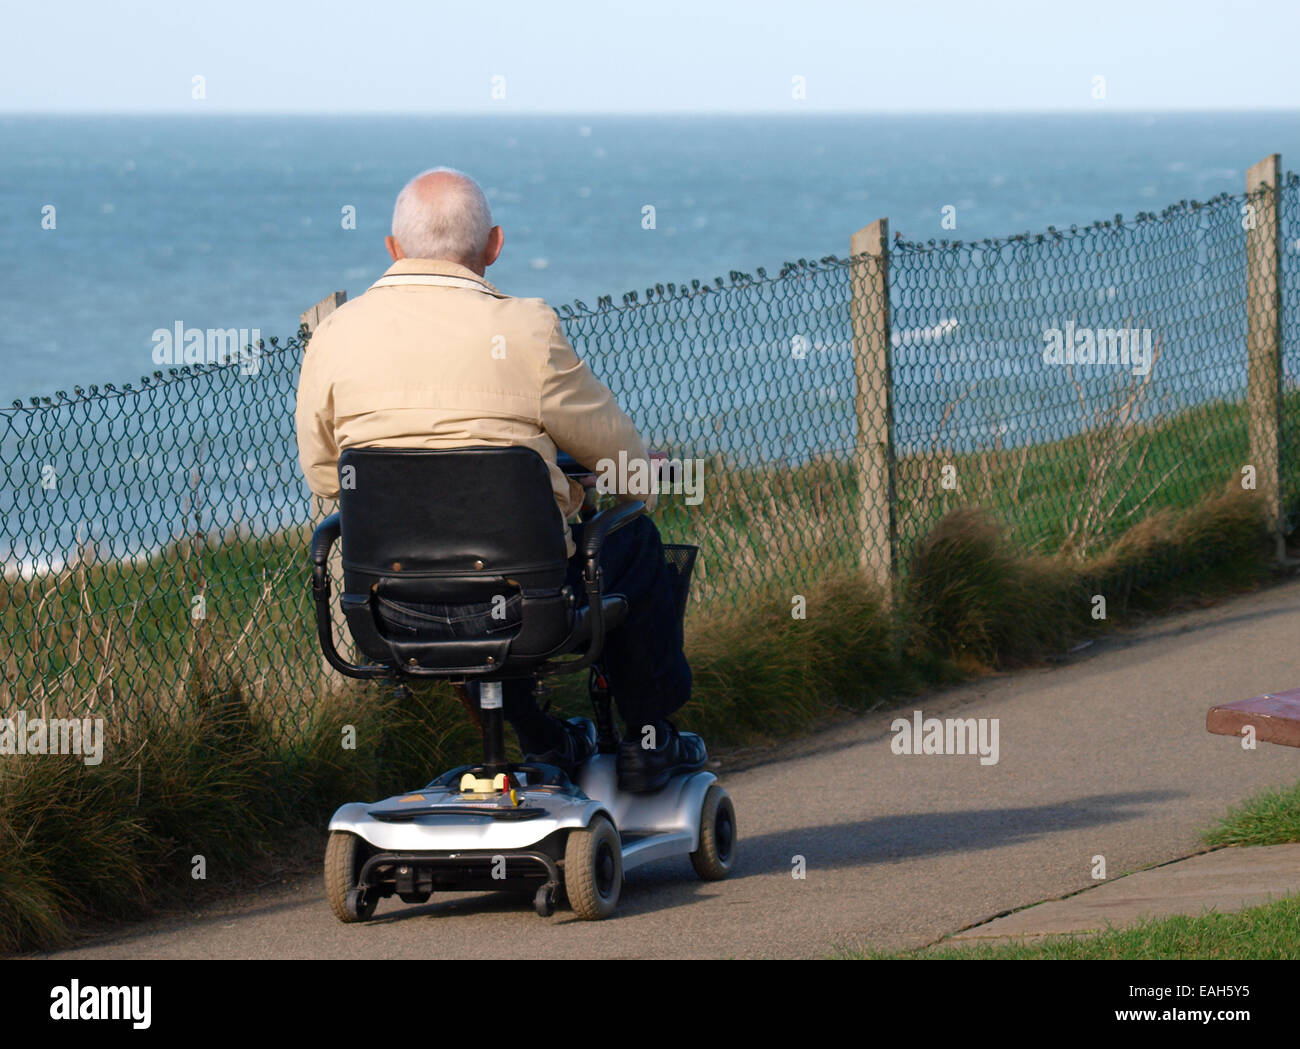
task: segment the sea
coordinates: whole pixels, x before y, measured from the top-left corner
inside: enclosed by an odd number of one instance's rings
[[[85,542],[107,557],[139,557],[194,530],[199,519],[265,532],[297,522],[304,513],[292,444],[291,387],[254,406],[216,389],[160,442],[175,406],[165,399],[113,402],[79,433],[67,432],[76,415],[12,415],[11,402],[112,383],[119,387],[156,371],[157,332],[231,328],[269,338],[294,334],[301,312],[337,289],[354,298],[383,273],[393,200],[407,178],[432,166],[454,166],[479,180],[505,233],[505,251],[486,276],[507,293],[591,306],[654,286],[781,270],[784,262],[848,255],[851,234],[879,217],[908,241],[997,238],[1080,226],[1244,190],[1246,168],[1272,152],[1300,167],[1300,113],[1096,113],[834,116],[166,116],[0,116],[0,461],[0,557],[22,574],[63,566]],[[789,347],[765,345],[757,325],[714,350],[728,357],[732,379],[708,383],[708,398],[679,413],[680,442],[703,450],[796,460],[852,444],[851,348],[842,334],[827,350],[828,374],[808,389],[792,390]],[[937,307],[895,333],[898,441],[910,449],[933,439],[932,380],[945,398],[961,400],[964,377],[933,378],[944,353],[964,353],[960,312]],[[1009,444],[1059,437],[1081,418],[1047,431],[1022,421],[1041,406],[1041,391],[1007,377],[963,402],[957,424],[984,427],[992,416]],[[689,401],[701,383],[693,366],[620,398],[639,421],[667,401]],[[1229,374],[1203,396],[1230,395],[1245,380],[1241,365]],[[732,412],[774,423],[728,436]],[[610,346],[592,365],[620,393]],[[768,371],[762,391],[742,381],[747,358]],[[1238,293],[1234,278],[1210,290],[1229,307]],[[987,431],[957,437],[957,447],[986,447]],[[1241,342],[1235,327],[1213,335],[1216,348]],[[238,477],[210,469],[212,461],[245,463]],[[653,334],[627,350],[651,358]],[[1097,295],[1116,295],[1111,277],[1099,275]],[[997,350],[1002,368],[1023,346]],[[1185,377],[1193,398],[1203,371]]]
[[[1272,152],[1300,168],[1300,113],[1122,114],[1087,112],[1055,115],[366,117],[362,116],[0,116],[0,405],[65,388],[132,381],[154,370],[154,332],[175,327],[257,329],[265,337],[294,333],[301,312],[336,289],[355,297],[384,271],[393,200],[406,179],[430,166],[455,166],[479,180],[506,235],[504,253],[486,275],[502,290],[560,305],[675,282],[764,269],[775,274],[784,261],[848,254],[850,234],[881,216],[905,239],[978,239],[1080,224],[1244,190],[1245,168]]]

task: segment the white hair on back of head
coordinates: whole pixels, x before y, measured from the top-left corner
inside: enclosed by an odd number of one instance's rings
[[[489,231],[493,224],[489,203],[481,188],[472,178],[455,169],[440,167],[423,172],[411,180],[398,195],[392,221],[392,234],[407,257],[451,260],[464,263],[476,262],[486,248]],[[419,184],[422,179],[433,173],[453,175],[457,178],[436,194],[422,190]]]

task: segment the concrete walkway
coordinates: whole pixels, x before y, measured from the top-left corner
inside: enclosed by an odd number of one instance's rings
[[[969,943],[992,944],[1035,941],[1051,935],[1087,935],[1136,923],[1140,919],[1178,915],[1196,916],[1211,910],[1229,913],[1300,893],[1300,843],[1271,846],[1220,849],[1109,881],[1066,898],[1042,903],[960,932],[943,943]]]

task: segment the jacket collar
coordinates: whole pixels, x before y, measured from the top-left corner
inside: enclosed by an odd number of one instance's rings
[[[487,280],[467,267],[448,260],[406,258],[394,261],[382,276],[399,275],[428,275],[453,276],[475,281],[481,284],[488,290],[498,295],[505,295]]]

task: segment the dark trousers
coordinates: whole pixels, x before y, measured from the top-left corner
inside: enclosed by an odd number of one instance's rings
[[[692,677],[683,649],[683,627],[676,605],[675,578],[666,561],[658,530],[651,519],[643,515],[608,536],[601,548],[602,589],[605,594],[623,594],[629,603],[626,620],[606,638],[600,662],[629,737],[640,737],[644,725],[655,725],[689,701]],[[558,745],[556,721],[542,714],[532,694],[532,678],[503,681],[503,713],[517,733],[523,753],[541,753]],[[464,629],[475,633],[492,622],[482,609],[474,607],[395,606],[386,602],[382,614],[390,629],[421,629],[435,616],[461,637]],[[586,605],[580,554],[569,561],[567,581],[578,597],[579,607]],[[582,523],[570,524],[579,551],[582,543]]]

